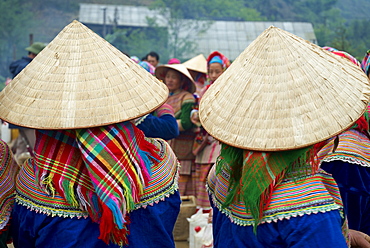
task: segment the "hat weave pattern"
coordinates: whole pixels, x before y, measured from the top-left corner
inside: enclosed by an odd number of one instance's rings
[[[196,71],[202,73],[207,74],[207,61],[203,54],[200,54],[184,62],[183,65],[189,70]]]
[[[0,93],[0,117],[8,122],[22,126],[40,129],[69,129],[99,126],[130,120],[139,117],[152,111],[165,102],[168,96],[168,91],[167,87],[144,69],[84,25],[77,21],[73,21],[60,32],[16,78]]]
[[[245,49],[232,64],[214,83],[208,90],[203,97],[200,104],[200,119],[204,128],[215,138],[229,145],[240,148],[259,151],[274,151],[296,149],[304,147],[320,142],[337,134],[351,126],[364,112],[368,104],[370,93],[369,80],[358,66],[299,37],[275,27],[270,27]]]

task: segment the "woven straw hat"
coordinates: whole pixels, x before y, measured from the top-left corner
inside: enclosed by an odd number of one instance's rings
[[[271,27],[266,30],[242,52],[232,64],[214,83],[207,91],[200,102],[200,119],[204,128],[215,138],[225,143],[235,147],[251,150],[264,151],[274,151],[296,149],[308,146],[330,138],[351,126],[365,112],[370,94],[369,80],[360,68],[349,61],[319,47],[290,33],[275,27]]]
[[[166,86],[140,66],[92,31],[78,21],[74,21],[62,30],[37,56],[25,69],[20,72],[0,94],[0,117],[8,122],[22,126],[39,129],[69,129],[99,126],[130,120],[148,113],[152,111],[165,102],[168,96],[168,90]]]
[[[183,64],[166,64],[164,65],[158,66],[155,70],[155,75],[158,79],[163,80],[164,80],[165,77],[168,70],[168,69],[172,69],[177,71],[184,75],[186,80],[186,85],[187,87],[184,86],[183,88],[187,88],[187,91],[191,92],[189,93],[194,93],[196,89],[193,79],[188,70]]]
[[[200,72],[206,74],[207,74],[207,61],[203,54],[200,54],[183,63],[188,70],[190,70]]]

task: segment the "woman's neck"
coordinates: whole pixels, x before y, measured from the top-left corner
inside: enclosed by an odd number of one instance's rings
[[[179,89],[177,89],[169,92],[170,97],[171,96],[179,93],[183,90],[181,88]]]

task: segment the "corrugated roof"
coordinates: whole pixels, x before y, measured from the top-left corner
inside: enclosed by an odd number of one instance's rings
[[[233,60],[254,40],[267,28],[272,25],[292,33],[313,43],[317,43],[315,34],[311,23],[303,22],[251,22],[229,21],[198,21],[197,26],[205,25],[209,27],[204,33],[188,35],[192,32],[191,28],[187,29],[185,28],[179,29],[179,37],[187,37],[197,45],[194,53],[187,55],[191,57],[202,53],[206,55],[216,50],[220,51],[229,58]],[[96,4],[80,4],[79,20],[83,23],[88,24],[104,25],[103,13],[105,8],[106,16],[106,24],[112,24],[116,15],[116,22],[118,26],[148,27],[147,18],[156,18],[157,24],[162,27],[166,27],[166,19],[157,11],[141,6],[108,5]],[[184,26],[191,26],[191,20],[183,20]]]
[[[106,24],[112,24],[116,14],[117,18],[117,25],[122,26],[147,27],[148,25],[146,17],[152,18],[156,18],[158,26],[166,26],[166,22],[163,20],[163,16],[156,10],[151,10],[147,7],[139,6],[111,5],[97,4],[93,4],[81,3],[79,13],[79,21],[83,23],[96,24],[104,25],[104,8],[106,12]]]

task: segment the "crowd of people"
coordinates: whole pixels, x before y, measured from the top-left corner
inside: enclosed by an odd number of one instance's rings
[[[72,21],[49,44],[35,43],[26,49],[30,55],[10,65],[14,78],[0,93],[0,118],[20,131],[17,141],[9,145],[1,141],[0,247],[5,247],[8,241],[17,247],[176,247],[172,233],[180,210],[182,196],[195,196],[197,208],[212,217],[214,247],[282,247],[357,247],[370,248],[370,115],[370,50],[361,62],[348,53],[331,47],[320,47],[276,27],[269,27],[232,62],[219,50],[205,56],[201,54],[183,62],[174,57],[161,65],[159,55],[153,51],[140,59],[136,56],[124,54],[78,21]],[[28,157],[20,159],[26,151]]]

